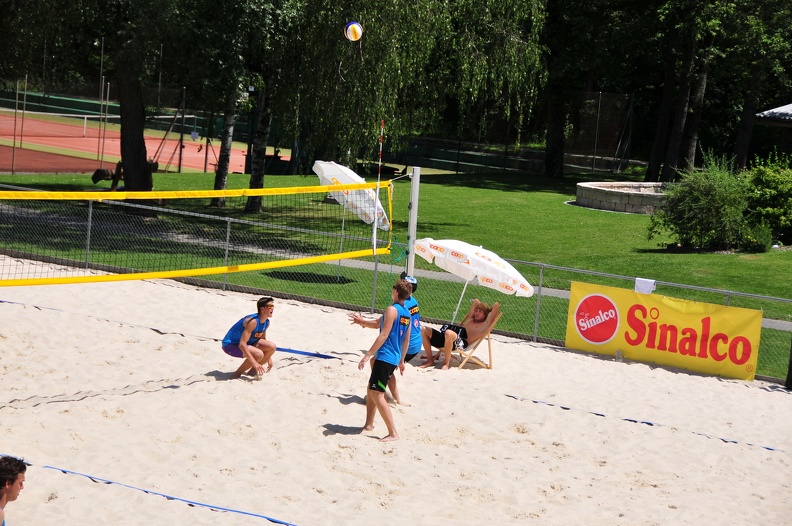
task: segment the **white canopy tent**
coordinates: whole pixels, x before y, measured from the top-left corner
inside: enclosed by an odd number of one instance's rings
[[[786,127],[792,127],[792,104],[788,104],[780,107],[764,111],[756,114],[756,121],[758,124],[762,124]]]

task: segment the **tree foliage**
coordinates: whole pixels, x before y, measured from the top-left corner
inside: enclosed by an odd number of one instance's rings
[[[632,94],[635,101],[633,151],[649,161],[648,180],[673,179],[679,169],[696,165],[700,143],[719,154],[735,154],[739,168],[764,144],[750,140],[755,112],[782,104],[792,89],[792,4],[782,0],[669,0],[656,4],[633,0],[413,0],[331,2],[323,0],[5,0],[0,30],[6,44],[0,66],[0,79],[10,82],[27,76],[31,90],[74,82],[98,83],[101,71],[121,101],[124,124],[123,155],[132,176],[127,187],[148,189],[142,126],[146,103],[143,92],[163,74],[166,85],[186,90],[188,103],[197,111],[225,115],[226,153],[235,117],[250,109],[257,114],[251,185],[263,184],[263,147],[268,141],[293,149],[305,174],[316,157],[353,164],[356,159],[376,160],[382,119],[391,151],[402,150],[410,137],[426,135],[488,143],[520,143],[524,134],[546,133],[546,175],[563,176],[564,140],[570,101],[584,90]],[[364,25],[364,37],[356,43],[344,39],[343,28],[352,19]],[[254,97],[246,99],[248,85],[255,87]]]

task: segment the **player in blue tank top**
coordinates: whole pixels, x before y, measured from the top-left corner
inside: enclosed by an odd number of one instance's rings
[[[385,390],[397,365],[403,373],[404,361],[409,345],[410,323],[409,311],[404,307],[404,301],[410,296],[412,289],[411,284],[404,280],[398,280],[393,288],[391,296],[393,304],[386,309],[382,319],[380,332],[368,351],[359,362],[358,367],[361,371],[373,355],[375,359],[369,380],[366,401],[366,421],[362,431],[373,431],[374,417],[378,411],[386,425],[389,434],[379,440],[383,442],[398,440],[398,435],[390,408],[385,398]]]
[[[400,278],[411,284],[412,291],[410,297],[404,301],[404,305],[408,310],[410,314],[410,325],[411,327],[409,347],[406,356],[404,360],[405,364],[411,361],[422,349],[422,342],[420,316],[418,302],[414,295],[418,285],[417,281],[414,277],[406,275],[406,272],[402,272]],[[350,313],[349,316],[351,324],[356,324],[366,328],[381,328],[383,317],[376,319],[366,319],[359,313]],[[394,400],[398,405],[402,404],[395,375],[392,375],[388,383],[388,388]],[[373,366],[374,359],[371,359],[371,365]]]
[[[5,526],[5,509],[8,503],[15,501],[24,487],[25,479],[25,474],[27,466],[23,460],[12,456],[0,456],[0,522]]]
[[[270,297],[262,297],[257,302],[257,313],[251,314],[240,319],[229,329],[222,341],[222,348],[225,353],[236,358],[244,358],[243,362],[236,371],[232,374],[232,378],[239,378],[244,372],[254,375],[256,380],[260,380],[263,374],[270,371],[273,367],[272,356],[276,350],[276,344],[266,338],[266,334],[274,308],[274,299]],[[267,370],[263,369],[266,362]]]

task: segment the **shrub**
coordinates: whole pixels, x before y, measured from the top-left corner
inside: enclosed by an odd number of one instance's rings
[[[763,223],[755,226],[746,226],[743,230],[739,245],[741,250],[746,252],[757,253],[767,252],[773,244],[773,236],[770,227]]]
[[[749,223],[756,225],[763,224],[767,225],[772,236],[786,244],[792,243],[792,169],[786,168],[776,164],[761,164],[749,170],[748,174],[750,185],[747,196],[747,206],[746,217]]]
[[[680,182],[668,186],[664,194],[663,202],[651,216],[648,234],[649,240],[667,230],[680,246],[688,248],[717,249],[731,248],[738,245],[741,239],[744,222],[743,214],[746,207],[746,180],[734,172],[730,161],[705,155],[705,166],[700,170],[690,169],[682,173]]]

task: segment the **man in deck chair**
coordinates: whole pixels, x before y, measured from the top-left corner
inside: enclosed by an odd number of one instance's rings
[[[491,308],[487,304],[474,299],[465,320],[460,326],[452,325],[443,325],[439,330],[424,326],[422,330],[423,344],[427,362],[419,367],[423,368],[434,367],[435,357],[432,352],[432,346],[442,350],[444,363],[442,369],[447,370],[449,366],[453,350],[459,348],[464,349],[470,342],[474,342],[484,336],[492,327],[496,321],[500,303],[495,302]]]

